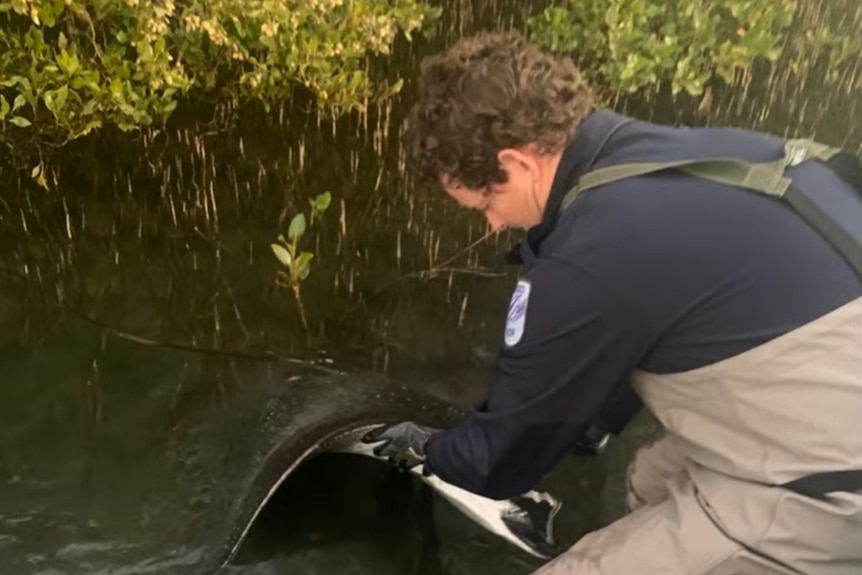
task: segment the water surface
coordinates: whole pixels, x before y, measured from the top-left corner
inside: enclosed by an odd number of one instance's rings
[[[258,110],[181,109],[169,130],[138,141],[109,131],[71,146],[57,162],[62,184],[50,194],[8,170],[1,172],[0,221],[0,378],[4,392],[0,416],[0,572],[10,574],[191,574],[211,550],[198,523],[219,480],[194,474],[195,462],[219,452],[220,441],[198,429],[231,418],[231,409],[262,386],[287,385],[291,375],[324,367],[381,373],[463,405],[482,397],[516,273],[500,257],[517,234],[489,236],[480,216],[462,211],[440,193],[414,190],[403,171],[404,155],[397,137],[412,92],[409,84],[400,98],[378,109],[330,123],[290,105],[267,116]],[[454,510],[391,474],[335,459],[317,461],[285,487],[262,524],[235,575],[290,573],[417,573],[439,575],[492,571],[500,575],[529,573],[538,563],[478,529]],[[671,98],[663,91],[615,102],[622,110],[644,119],[692,125],[723,124],[769,131],[781,135],[810,135],[830,144],[858,148],[862,139],[859,57],[831,71],[824,57],[756,69],[732,87],[713,86],[704,99]],[[622,512],[622,473],[633,447],[651,431],[644,421],[634,426],[599,459],[566,459],[546,481],[565,502],[558,523],[558,539],[566,545]],[[334,195],[331,210],[306,236],[318,257],[302,293],[311,329],[303,330],[292,294],[274,284],[277,265],[268,246],[309,198],[328,189]],[[474,6],[452,1],[446,12],[446,33],[430,42],[399,46],[383,73],[412,76],[419,58],[463,33],[521,22],[526,9],[501,1]],[[862,27],[859,7],[848,1],[823,6],[806,2],[806,22],[826,19],[857,35]],[[225,113],[235,114],[235,126],[222,121]]]

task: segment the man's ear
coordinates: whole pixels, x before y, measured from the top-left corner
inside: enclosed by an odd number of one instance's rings
[[[534,173],[538,171],[538,165],[533,155],[529,151],[513,148],[505,148],[498,152],[497,157],[501,167],[510,177],[516,174],[530,173]]]

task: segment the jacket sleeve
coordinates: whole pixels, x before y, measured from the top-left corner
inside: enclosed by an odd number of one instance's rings
[[[537,262],[521,279],[530,285],[523,312],[523,331],[518,341],[513,341],[519,330],[520,312],[514,297],[507,320],[507,330],[513,330],[499,352],[489,393],[483,401],[471,409],[460,424],[432,436],[425,448],[429,469],[443,480],[478,494],[497,499],[509,498],[528,490],[567,453],[573,443],[582,438],[587,426],[597,420],[615,428],[607,431],[618,432],[640,407],[640,402],[628,387],[627,378],[649,347],[649,337],[634,311],[620,304],[612,289],[571,264],[554,260]]]

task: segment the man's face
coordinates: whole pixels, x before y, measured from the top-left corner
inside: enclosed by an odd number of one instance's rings
[[[495,231],[511,228],[527,229],[541,222],[545,203],[537,197],[537,192],[534,169],[518,157],[512,157],[501,153],[501,167],[507,175],[507,181],[503,183],[495,183],[481,189],[468,188],[458,180],[445,175],[441,177],[441,183],[448,195],[454,199],[463,207],[482,211],[490,227]]]

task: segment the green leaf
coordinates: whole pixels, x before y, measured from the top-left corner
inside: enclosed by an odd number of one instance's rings
[[[56,90],[46,91],[43,95],[43,99],[47,108],[55,117],[59,117],[59,114],[66,102],[68,94],[68,89],[65,85]]]
[[[122,80],[118,78],[113,78],[110,83],[109,88],[112,96],[117,100],[122,102],[124,100],[123,96],[124,84]]]
[[[26,99],[24,95],[23,94],[19,94],[15,99],[13,103],[12,110],[13,112],[17,110],[26,104]]]
[[[296,243],[306,230],[306,220],[304,214],[298,214],[291,221],[288,232],[288,236],[292,242]]]
[[[55,18],[55,14],[50,10],[45,10],[43,6],[43,9],[41,13],[42,17],[42,21],[45,26],[50,28],[54,26],[56,21]]]
[[[8,101],[4,96],[0,95],[0,121],[9,113],[11,107]]]
[[[41,174],[42,170],[42,165],[40,164],[34,167],[31,172],[31,178],[36,178]]]
[[[98,73],[87,72],[83,72],[76,75],[70,79],[69,83],[72,89],[80,92],[82,88],[86,88],[94,94],[100,93],[101,89],[98,83],[99,79],[100,79]]]
[[[36,178],[36,183],[41,187],[46,190],[50,190],[47,184],[47,182],[44,171],[42,171]]]
[[[23,117],[19,116],[14,116],[9,121],[14,125],[22,128],[31,126],[31,122],[27,119]]]
[[[303,280],[307,278],[310,272],[311,266],[311,261],[315,254],[307,252],[302,252],[297,259],[297,264],[299,279]]]
[[[301,252],[297,259],[297,266],[300,267],[310,264],[308,263],[314,258],[314,254],[309,252]]]
[[[319,195],[313,200],[312,204],[315,210],[321,213],[325,212],[331,204],[331,193],[327,191]]]
[[[68,140],[73,140],[77,138],[81,137],[102,126],[102,121],[99,119],[92,119],[85,125],[81,128],[71,133]]]
[[[16,75],[7,80],[2,85],[9,87],[18,84],[23,88],[22,93],[31,92],[31,86],[30,82],[26,77]]]
[[[90,100],[83,104],[80,114],[82,116],[92,115],[95,110],[97,104],[95,100]]]
[[[272,243],[271,248],[275,255],[284,266],[290,267],[292,262],[292,258],[290,252],[282,246],[277,244]]]
[[[56,55],[54,59],[57,64],[63,71],[63,72],[68,74],[69,66],[69,55],[65,47],[61,47],[60,52]]]

